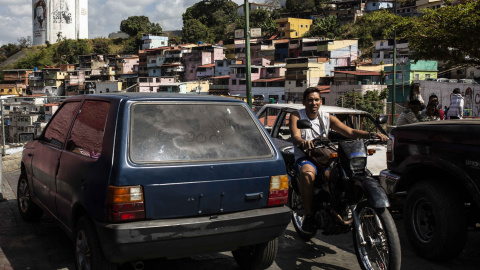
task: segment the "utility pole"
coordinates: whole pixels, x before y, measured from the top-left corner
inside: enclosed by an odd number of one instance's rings
[[[3,157],[5,154],[5,131],[4,126],[5,128],[4,121],[4,111],[3,100],[0,100],[1,117],[2,125],[2,142],[3,140],[2,154],[0,157],[0,202],[5,201],[4,197],[3,196],[2,189],[3,171],[2,173],[3,167]]]
[[[393,72],[392,89],[393,87],[392,96],[392,110],[391,121],[391,125],[395,125],[395,118],[394,120],[395,114],[395,103],[396,87],[396,83],[395,79],[396,75],[396,29],[394,29],[394,33],[393,40],[394,44],[393,45]],[[395,17],[397,14],[397,0],[395,0],[394,3],[394,11]]]
[[[250,37],[249,16],[249,4],[248,0],[244,0],[245,12],[245,28],[244,32],[245,38],[246,58],[245,56],[246,62],[246,87],[247,101],[248,105],[252,108],[252,99],[251,78],[251,73],[250,52]]]

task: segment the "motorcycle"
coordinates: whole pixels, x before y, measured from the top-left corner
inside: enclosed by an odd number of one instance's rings
[[[302,230],[302,224],[305,214],[300,195],[297,174],[293,163],[287,161],[287,167],[290,175],[289,204],[292,210],[292,222],[296,231],[301,238],[308,240],[315,236],[318,230],[322,230],[323,235],[337,235],[352,232],[355,251],[358,262],[363,270],[380,269],[400,269],[401,263],[401,248],[398,233],[393,219],[388,209],[389,201],[385,192],[377,181],[372,178],[366,166],[368,152],[366,145],[380,141],[374,138],[364,140],[344,140],[334,144],[327,139],[318,137],[314,141],[315,148],[326,147],[334,150],[327,163],[326,170],[318,170],[314,185],[312,207],[316,228],[310,232]],[[300,129],[311,128],[311,123],[307,120],[299,120],[296,125]],[[322,168],[317,163],[312,159],[317,168]]]

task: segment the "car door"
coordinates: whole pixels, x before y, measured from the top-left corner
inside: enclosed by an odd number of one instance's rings
[[[34,193],[38,200],[52,215],[56,216],[56,207],[55,200],[56,186],[55,181],[61,154],[64,147],[67,134],[80,103],[79,101],[64,102],[55,115],[50,121],[40,139],[35,144],[35,149],[32,155],[32,182]]]
[[[108,174],[110,170],[109,163],[109,157],[111,157],[111,153],[103,155],[104,137],[106,123],[110,108],[110,103],[105,101],[93,100],[86,99],[78,113],[67,140],[67,144],[65,150],[61,156],[57,177],[57,207],[59,220],[67,226],[71,225],[71,219],[74,205],[78,201],[82,201],[82,205],[86,208],[88,213],[96,217],[105,216],[105,209],[104,205],[108,181]],[[110,146],[112,140],[108,140]]]

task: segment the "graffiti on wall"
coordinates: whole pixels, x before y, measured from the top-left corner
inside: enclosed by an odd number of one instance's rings
[[[67,2],[63,0],[60,0],[56,6],[54,7],[54,11],[52,15],[53,23],[60,24],[71,24],[73,20],[72,19],[72,14],[70,10],[70,8]]]

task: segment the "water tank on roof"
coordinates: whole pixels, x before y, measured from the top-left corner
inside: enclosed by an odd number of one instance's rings
[[[198,42],[199,46],[200,45],[204,43],[201,41]]]

